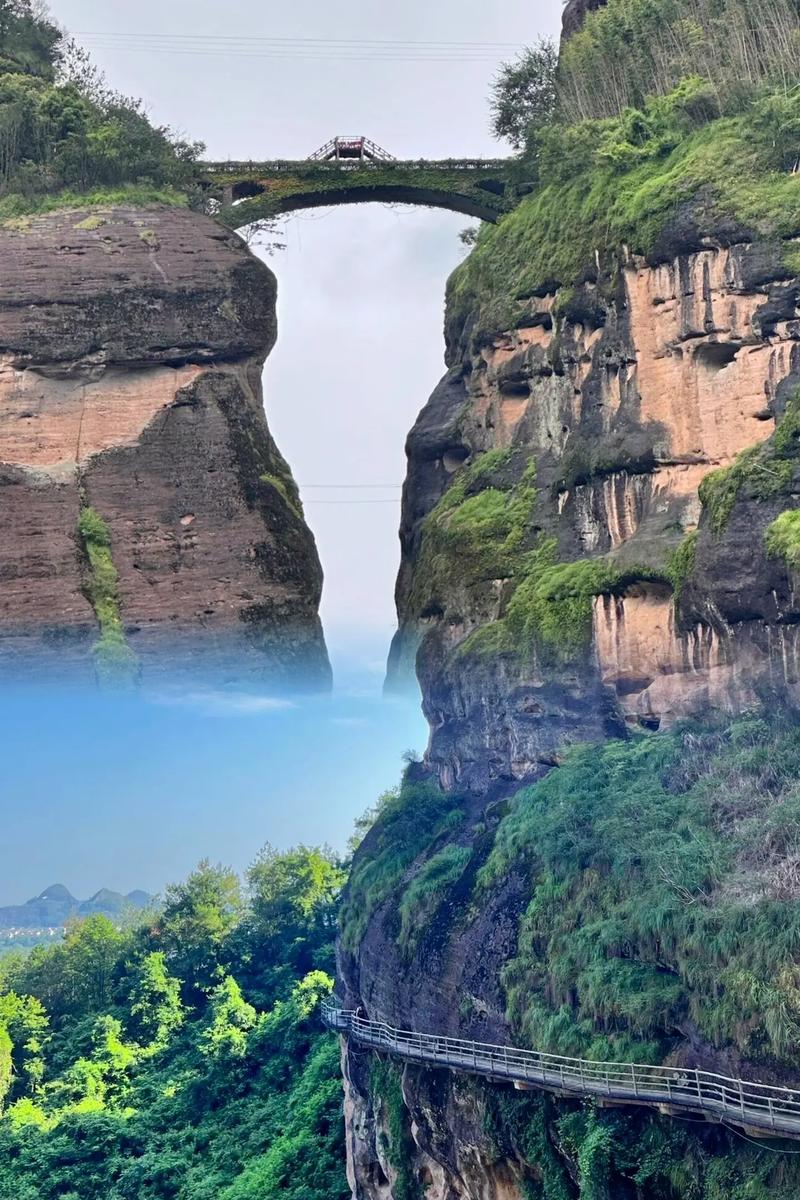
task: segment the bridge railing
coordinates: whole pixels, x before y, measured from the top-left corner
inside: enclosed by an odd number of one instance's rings
[[[419,1062],[534,1086],[566,1094],[581,1094],[640,1104],[681,1108],[707,1113],[714,1119],[741,1126],[800,1138],[800,1091],[734,1078],[696,1069],[628,1063],[604,1063],[535,1051],[402,1030],[326,1003],[321,1013],[327,1027],[348,1035],[360,1044],[412,1062]]]
[[[436,169],[444,171],[473,171],[491,173],[506,171],[509,165],[509,159],[474,159],[430,160],[388,160],[377,162],[354,160],[331,161],[293,160],[205,162],[197,164],[203,173],[211,175],[247,176],[257,174],[308,172],[351,172],[355,170],[400,172],[412,170]]]

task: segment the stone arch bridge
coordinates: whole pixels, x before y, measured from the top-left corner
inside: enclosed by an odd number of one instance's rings
[[[209,162],[202,164],[202,179],[210,199],[215,200],[217,218],[230,228],[241,228],[252,223],[303,209],[369,202],[398,203],[442,208],[493,223],[513,207],[521,194],[530,189],[511,179],[518,160],[469,158],[441,160],[397,160],[367,138],[336,137],[306,160],[278,160],[259,162]]]

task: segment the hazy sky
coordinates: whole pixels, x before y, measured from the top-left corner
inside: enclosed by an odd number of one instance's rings
[[[24,899],[58,879],[83,896],[99,887],[159,889],[206,854],[243,868],[267,838],[284,847],[299,839],[345,844],[353,818],[398,778],[402,750],[424,747],[425,728],[415,703],[378,704],[382,669],[394,625],[393,595],[405,436],[443,370],[442,318],[445,278],[463,253],[457,235],[466,218],[443,212],[372,205],[306,213],[286,222],[287,250],[270,260],[279,278],[280,338],[264,376],[270,425],[299,482],[326,571],[323,614],[337,672],[337,697],[284,710],[252,697],[170,697],[108,702],[103,698],[0,694],[0,755],[5,838],[0,844],[0,904]],[[240,0],[137,0],[136,5],[111,5],[93,0],[53,0],[54,15],[80,37],[118,90],[145,98],[152,117],[208,144],[208,157],[305,157],[334,134],[366,134],[400,158],[499,153],[488,132],[487,98],[494,69],[516,47],[558,30],[562,0],[411,0],[386,8],[367,0],[307,0],[273,5]],[[182,41],[164,53],[143,34],[209,35],[203,55]],[[431,43],[477,42],[476,61],[453,61],[454,52]],[[340,56],[309,42],[301,58],[289,39],[339,39]],[[247,37],[230,54],[216,38]],[[382,490],[308,486],[378,483]],[[278,52],[257,38],[287,39]],[[348,38],[374,45],[344,48]]]

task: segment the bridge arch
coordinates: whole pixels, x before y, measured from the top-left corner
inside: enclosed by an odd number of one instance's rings
[[[299,189],[290,195],[271,195],[268,191],[223,207],[218,215],[219,219],[230,228],[238,229],[257,221],[307,209],[376,202],[404,204],[443,209],[494,224],[504,210],[477,196],[411,184],[393,183],[360,185],[349,181],[340,187],[327,189],[323,191]]]
[[[441,208],[492,223],[513,207],[520,190],[511,182],[512,159],[396,160],[366,138],[335,138],[306,160],[277,160],[265,162],[203,163],[204,183],[209,195],[217,201],[219,221],[231,228],[241,228],[249,224],[299,210],[371,202],[396,203]]]

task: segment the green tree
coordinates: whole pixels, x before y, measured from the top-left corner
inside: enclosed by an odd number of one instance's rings
[[[490,104],[492,131],[497,138],[509,141],[515,150],[520,150],[525,146],[532,131],[551,122],[555,114],[557,99],[556,81],[558,62],[558,51],[554,42],[542,38],[537,45],[525,49],[515,61],[502,65],[493,83]]]
[[[13,71],[53,78],[58,46],[61,39],[60,29],[47,17],[45,6],[28,0],[0,0],[0,72]]]
[[[12,991],[0,996],[0,1025],[10,1039],[12,1047],[11,1057],[13,1077],[12,1083],[16,1082],[16,1092],[25,1087],[32,1096],[38,1094],[42,1086],[45,1067],[43,1054],[49,1031],[48,1017],[40,1001],[30,996],[19,996]]]
[[[239,922],[242,909],[242,899],[239,878],[231,869],[203,860],[185,882],[170,886],[166,892],[164,909],[156,933],[157,940],[163,948],[168,963],[186,983],[192,997],[195,1001],[222,979],[227,939]]]
[[[323,955],[323,947],[331,948],[334,941],[340,896],[347,875],[331,849],[301,846],[286,852],[279,852],[268,844],[249,869],[247,875],[249,914],[242,931],[248,944],[248,956],[252,966],[248,979],[258,990],[263,1002],[268,1004],[277,995],[285,995],[294,980],[307,974],[316,965],[333,969],[332,954]]]
[[[185,1009],[181,999],[181,982],[168,973],[164,952],[152,952],[146,956],[140,965],[130,995],[130,1011],[136,1035],[154,1051],[163,1048],[184,1022]]]
[[[220,984],[212,990],[209,999],[208,1025],[204,1031],[200,1043],[202,1052],[211,1059],[222,1060],[245,1057],[247,1050],[247,1035],[256,1023],[257,1016],[256,1009],[245,1001],[238,983],[232,976],[226,976]]]

